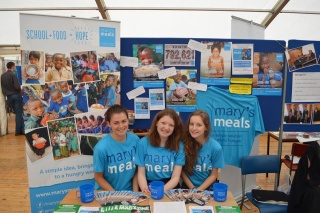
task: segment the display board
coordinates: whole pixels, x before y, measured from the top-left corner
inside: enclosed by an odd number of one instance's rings
[[[231,57],[231,53],[226,53],[236,44],[253,44],[253,53],[265,53],[271,55],[277,53],[284,55],[286,43],[284,41],[264,40],[227,39],[203,38],[204,39],[194,38],[191,39],[206,44],[209,49],[209,44],[218,43],[223,43],[223,51],[221,51],[221,56],[223,53],[224,61],[224,76],[217,78],[203,78],[201,73],[210,72],[207,67],[208,56],[198,51],[195,51],[194,65],[191,61],[186,64],[181,63],[175,66],[177,70],[195,70],[196,82],[205,82],[209,86],[213,85],[222,88],[227,89],[230,82],[230,78],[252,78],[253,74],[241,75],[236,75],[232,74]],[[282,105],[282,89],[276,91],[277,95],[272,95],[272,93],[262,92],[258,91],[257,97],[258,97],[263,116],[265,131],[278,131],[281,123]],[[158,46],[158,51],[161,44],[165,54],[175,43],[177,47],[188,44],[190,38],[121,38],[121,56],[137,57],[137,53],[135,53],[137,46],[147,46],[153,45]],[[134,72],[132,67],[121,67],[121,74],[121,93],[125,94],[135,88],[135,83],[131,82],[134,77]],[[142,129],[149,129],[153,118],[158,111],[150,111],[150,119],[135,119],[135,123],[129,128]],[[134,101],[128,99],[125,95],[121,95],[121,104],[130,109],[134,109]],[[176,111],[180,111],[180,117],[185,121],[186,121],[190,113],[185,110],[178,107]],[[150,87],[155,88],[166,88],[166,84],[167,80],[158,80],[156,85]],[[145,93],[137,97],[149,97],[149,90],[148,86],[145,86]],[[174,66],[173,60],[167,65],[168,64],[164,59],[164,69]],[[257,69],[257,60],[259,63],[259,59],[252,57],[253,62],[253,67]],[[157,54],[157,56],[162,57],[166,60],[166,55]],[[283,73],[284,69],[283,62],[282,65],[281,72]],[[159,64],[160,59],[157,59],[157,63]],[[182,54],[178,51],[177,53]]]
[[[101,20],[39,15],[27,14],[20,14],[20,31],[22,63],[21,71],[22,75],[22,87],[24,107],[26,158],[28,170],[28,178],[30,193],[31,212],[52,212],[70,189],[76,189],[82,184],[94,182],[92,148],[97,142],[97,137],[92,137],[98,133],[100,138],[106,133],[97,127],[94,123],[102,122],[106,109],[94,109],[95,103],[91,103],[95,90],[100,79],[105,80],[110,75],[115,82],[120,76],[117,65],[112,68],[99,70],[98,58],[101,65],[106,64],[112,60],[107,60],[107,56],[120,56],[120,23]],[[87,121],[88,126],[80,125],[82,119]]]
[[[285,97],[284,119],[283,130],[291,132],[319,132],[320,118],[320,93],[320,67],[319,63],[320,47],[320,41],[294,40],[288,40],[288,50],[287,57],[289,69],[287,73],[287,85]],[[289,111],[292,111],[293,120],[289,121]],[[296,120],[297,114],[300,114],[297,119]],[[319,110],[316,110],[317,107]]]

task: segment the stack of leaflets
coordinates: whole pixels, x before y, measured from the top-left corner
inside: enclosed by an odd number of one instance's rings
[[[241,213],[241,211],[239,207],[237,206],[216,206],[216,209],[217,213]]]
[[[213,207],[211,206],[189,206],[189,212],[192,213],[214,213]]]
[[[100,213],[136,213],[151,213],[150,205],[143,206],[135,205],[109,205],[100,208]]]
[[[172,189],[164,193],[173,201],[183,201],[187,204],[190,203],[194,203],[199,205],[202,206],[213,200],[212,193],[212,192],[207,190],[201,191],[200,191],[196,189]]]
[[[87,207],[84,206],[80,207],[80,208],[78,212],[79,213],[99,213],[100,208],[98,207]]]
[[[141,193],[137,192],[130,191],[126,191],[122,190],[124,191],[100,191],[96,193],[95,194],[95,198],[99,203],[101,206],[105,206],[115,204],[122,204],[126,205],[131,204],[136,204],[141,202],[149,198],[149,197]]]
[[[82,205],[76,204],[60,204],[58,205],[57,205],[53,212],[56,213],[78,213],[78,211],[81,206]]]

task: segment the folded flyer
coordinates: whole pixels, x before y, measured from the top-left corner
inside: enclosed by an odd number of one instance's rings
[[[121,191],[100,191],[96,193],[95,194],[95,198],[99,203],[101,206],[105,206],[115,204],[122,204],[126,205],[131,204],[137,204],[149,198],[149,197],[143,194],[138,192],[128,191],[123,190]]]
[[[207,190],[201,191],[200,191],[196,189],[172,189],[164,193],[173,201],[183,201],[187,204],[190,203],[194,203],[199,205],[202,206],[213,200],[212,193],[212,192]]]

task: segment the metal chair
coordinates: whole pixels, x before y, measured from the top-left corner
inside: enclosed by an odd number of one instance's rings
[[[308,144],[294,143],[292,145],[291,156],[292,156],[300,157],[304,154],[308,147]],[[281,159],[281,163],[283,163],[290,169],[289,173],[291,177],[291,175],[292,171],[296,171],[298,167],[298,164],[293,164],[293,158],[291,159],[289,159],[285,158]],[[280,167],[281,169],[281,166]]]
[[[256,155],[254,156],[246,156],[242,157],[241,162],[242,185],[242,197],[240,207],[242,209],[245,197],[245,194],[247,197],[249,201],[259,209],[260,213],[286,213],[287,211],[287,205],[270,204],[257,202],[253,197],[252,192],[249,192],[245,193],[246,175],[252,174],[267,173],[280,173],[280,157],[276,155]]]

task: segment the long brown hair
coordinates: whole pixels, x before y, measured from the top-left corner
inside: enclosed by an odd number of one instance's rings
[[[168,116],[173,119],[174,123],[174,128],[173,133],[169,136],[165,146],[166,149],[178,151],[179,149],[179,143],[181,139],[182,135],[182,129],[183,125],[181,119],[175,111],[171,109],[165,109],[157,113],[152,122],[148,137],[152,146],[160,146],[160,142],[161,142],[160,136],[157,130],[157,123],[162,117],[167,116]]]
[[[184,140],[183,138],[184,145],[184,149],[186,157],[186,162],[184,167],[184,171],[189,174],[191,175],[192,173],[193,168],[197,161],[199,149],[203,146],[195,140],[190,134],[189,129],[190,121],[192,116],[200,116],[206,128],[205,132],[204,130],[204,137],[206,142],[209,136],[211,126],[210,125],[210,120],[208,115],[205,111],[201,110],[197,110],[192,113],[189,118],[185,126],[184,131]]]

